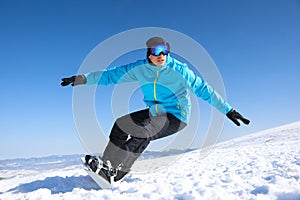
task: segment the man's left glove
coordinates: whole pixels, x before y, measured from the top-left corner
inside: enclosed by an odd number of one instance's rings
[[[251,121],[245,118],[239,113],[233,109],[231,109],[226,115],[229,119],[233,121],[237,126],[240,126],[240,122],[237,120],[241,120],[244,124],[248,125],[250,122]]]
[[[85,84],[87,83],[86,77],[83,75],[77,75],[79,76],[74,76],[66,78],[62,78],[61,86],[66,86],[70,84],[73,86]]]

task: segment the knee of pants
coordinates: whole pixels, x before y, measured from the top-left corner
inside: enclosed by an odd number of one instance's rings
[[[118,118],[114,124],[109,137],[111,139],[117,139],[124,140],[124,139],[126,140],[128,136],[128,134],[122,130],[119,126],[118,120]]]

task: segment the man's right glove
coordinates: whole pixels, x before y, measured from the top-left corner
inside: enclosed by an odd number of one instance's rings
[[[62,78],[61,86],[66,86],[70,84],[73,86],[84,84],[88,83],[87,82],[86,77],[83,75],[77,75],[79,76],[74,76],[66,78]]]
[[[237,126],[240,126],[240,124],[238,120],[238,119],[242,121],[244,124],[248,125],[250,122],[251,121],[245,118],[239,113],[233,109],[231,109],[226,115],[229,119],[233,121]]]

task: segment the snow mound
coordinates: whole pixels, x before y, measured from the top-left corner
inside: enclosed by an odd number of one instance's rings
[[[218,144],[211,149],[209,154],[204,154],[205,149],[200,149],[177,155],[141,160],[134,165],[134,170],[120,183],[116,183],[112,190],[100,190],[82,168],[79,155],[56,157],[58,156],[36,159],[21,159],[0,161],[0,200],[13,199],[125,199],[174,199],[178,200],[205,199],[262,199],[295,200],[300,199],[300,122],[271,129]],[[165,163],[168,159],[174,161],[170,164],[155,170],[145,171],[139,169],[148,169],[155,163]]]

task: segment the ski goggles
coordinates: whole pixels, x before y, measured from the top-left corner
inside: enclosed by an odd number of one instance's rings
[[[168,44],[160,44],[152,48],[151,49],[151,54],[155,56],[159,56],[162,52],[163,55],[165,55],[169,54],[169,48]]]

